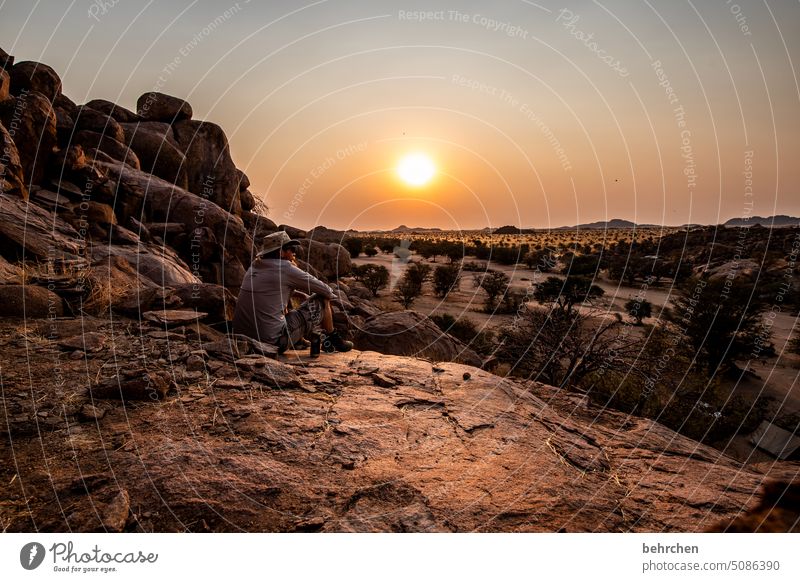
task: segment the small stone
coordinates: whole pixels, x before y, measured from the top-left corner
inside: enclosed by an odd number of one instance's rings
[[[70,354],[69,358],[72,360],[78,360],[83,359],[86,355],[86,353],[80,350],[75,350]]]
[[[124,529],[130,510],[130,500],[128,492],[123,489],[102,509],[101,517],[103,526],[107,531],[114,532],[120,532]]]
[[[463,375],[463,379],[466,381],[471,379],[471,374],[468,372],[464,372]]]
[[[105,347],[106,341],[106,337],[103,333],[90,332],[78,335],[59,341],[58,345],[64,348],[83,351],[92,353],[100,351]]]
[[[99,408],[91,404],[84,404],[81,408],[78,414],[80,421],[96,421],[101,419],[106,415],[106,410],[102,408]]]
[[[198,355],[193,354],[186,359],[185,364],[187,371],[205,371],[205,362],[204,358]]]
[[[167,325],[182,325],[198,321],[208,316],[208,313],[190,310],[164,310],[162,311],[150,311],[142,313],[142,318],[155,323]]]

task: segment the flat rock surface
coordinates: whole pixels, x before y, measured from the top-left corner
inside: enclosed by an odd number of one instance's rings
[[[795,480],[800,472],[798,463],[744,465],[653,422],[588,406],[583,398],[540,384],[507,380],[470,366],[355,351],[309,358],[306,352],[290,352],[276,360],[250,354],[231,362],[203,349],[203,340],[176,332],[158,336],[158,325],[121,319],[93,322],[92,333],[104,335],[107,348],[102,353],[71,361],[58,342],[27,323],[0,322],[0,346],[3,412],[0,416],[0,526],[5,531],[227,531],[687,532],[701,531],[757,505],[760,487],[771,479]],[[96,399],[89,388],[106,378],[140,378],[142,373],[163,378],[170,388],[159,402]]]

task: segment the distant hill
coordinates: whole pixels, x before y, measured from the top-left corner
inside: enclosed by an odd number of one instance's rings
[[[758,225],[769,227],[787,227],[800,225],[800,218],[783,215],[776,215],[769,217],[752,216],[746,219],[742,218],[734,218],[725,222],[723,226],[730,227],[748,227]]]
[[[509,235],[517,235],[522,233],[523,229],[513,226],[508,225],[495,229],[492,234]]]
[[[412,228],[405,225],[401,225],[388,232],[397,233],[411,233],[438,232],[442,232],[441,228],[434,227],[432,228],[416,227]]]
[[[638,224],[628,220],[620,219],[612,219],[608,221],[599,221],[590,223],[586,223],[573,226],[566,226],[557,228],[553,230],[557,230],[604,229],[621,228],[629,229],[632,228],[653,228],[658,227],[658,225],[648,224]]]

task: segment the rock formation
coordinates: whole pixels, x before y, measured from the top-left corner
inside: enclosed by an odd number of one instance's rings
[[[281,228],[303,242],[308,269],[332,280],[350,273],[351,259],[331,230],[304,232],[261,215],[247,175],[234,165],[223,128],[194,118],[191,106],[182,99],[158,93],[143,94],[134,112],[99,98],[79,106],[64,95],[58,74],[42,63],[17,62],[0,49],[0,381],[4,414],[0,415],[0,526],[3,531],[674,531],[771,527],[798,528],[785,517],[768,521],[777,484],[797,480],[799,465],[745,466],[653,422],[591,407],[581,398],[537,383],[506,380],[482,370],[479,356],[417,312],[381,313],[364,287],[334,281],[340,300],[333,319],[341,331],[357,327],[355,351],[312,359],[294,351],[278,358],[274,348],[228,330],[239,286],[262,236]],[[754,496],[762,485],[770,497],[759,503]],[[756,520],[736,521],[748,509],[755,511]]]
[[[0,448],[0,520],[7,531],[187,531],[648,532],[700,532],[727,523],[760,505],[756,493],[763,484],[797,479],[800,463],[746,466],[651,421],[592,407],[582,398],[538,383],[505,380],[473,367],[358,351],[311,359],[291,353],[278,361],[258,354],[251,342],[225,337],[202,325],[171,327],[145,321],[132,327],[90,318],[83,321],[57,320],[30,327],[39,338],[34,352],[21,336],[8,333],[15,324],[0,322],[0,349],[8,363],[4,376],[6,415],[0,417],[0,434],[12,441],[16,464],[7,458],[12,448]],[[106,367],[101,343],[114,346],[116,367]],[[34,382],[29,379],[56,369],[55,382]]]

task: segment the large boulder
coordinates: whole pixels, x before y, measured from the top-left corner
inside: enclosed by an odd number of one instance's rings
[[[302,259],[326,278],[330,280],[334,280],[340,277],[349,275],[352,270],[352,263],[350,254],[345,248],[338,244],[334,243],[324,243],[307,239],[301,240],[302,251],[300,254]]]
[[[276,223],[270,219],[254,212],[243,210],[241,217],[247,229],[250,233],[253,240],[260,241],[265,236],[278,230],[278,227]]]
[[[0,119],[7,129],[16,144],[27,184],[40,184],[45,174],[45,170],[56,144],[56,117],[50,101],[40,92],[25,90],[15,97],[11,97],[0,104]]]
[[[124,141],[137,155],[140,161],[142,170],[174,184],[184,189],[189,188],[186,159],[173,136],[171,126],[165,123],[155,122],[141,122],[139,123],[123,123]]]
[[[9,194],[17,196],[23,199],[28,199],[28,190],[25,184],[25,179],[24,172],[16,145],[11,136],[1,122],[0,125],[0,194]]]
[[[169,247],[152,244],[143,243],[137,246],[104,244],[93,247],[92,256],[94,262],[103,261],[113,257],[119,257],[128,262],[140,275],[149,279],[158,285],[167,286],[200,283],[200,279],[194,276],[187,265]]]
[[[0,68],[8,72],[13,68],[14,62],[14,57],[5,52],[1,47],[0,49]]]
[[[110,101],[100,99],[96,99],[86,103],[86,107],[90,108],[103,113],[109,116],[120,123],[129,123],[138,121],[139,117],[133,112]]]
[[[253,194],[249,190],[239,191],[240,202],[244,215],[244,211],[251,211],[256,205],[256,200]]]
[[[10,76],[4,69],[0,68],[0,101],[6,100],[10,95]]]
[[[101,151],[118,161],[122,162],[135,169],[139,170],[141,166],[138,156],[123,143],[110,136],[93,131],[86,130],[82,130],[75,133],[71,143],[81,145],[85,150],[96,149]]]
[[[425,315],[412,311],[383,313],[367,319],[360,330],[356,333],[353,341],[356,349],[376,351],[385,354],[412,356],[436,361],[453,361],[480,367],[482,363],[480,356],[457,339],[443,332]]]
[[[125,135],[122,128],[119,123],[108,115],[90,108],[86,106],[79,107],[74,118],[76,131],[87,130],[95,132],[112,138],[118,142],[125,142]]]
[[[137,101],[137,112],[138,116],[147,121],[161,121],[169,123],[173,123],[178,121],[191,119],[193,112],[190,104],[182,99],[157,92],[151,92],[141,95]]]
[[[73,260],[85,254],[85,243],[81,235],[76,230],[55,214],[19,198],[7,196],[0,196],[0,249],[8,258],[50,260],[66,259]]]
[[[56,72],[50,66],[40,63],[32,61],[22,61],[15,64],[11,70],[11,89],[13,94],[19,96],[26,92],[37,92],[43,95],[52,103],[61,92],[62,88],[62,83],[60,78]]]
[[[231,158],[227,137],[221,127],[211,122],[185,120],[174,124],[175,137],[186,158],[189,191],[208,199],[227,211],[238,216],[242,210],[239,197],[239,177],[235,166]]]
[[[207,284],[186,284],[173,286],[173,294],[179,298],[184,308],[192,308],[198,311],[207,313],[210,321],[232,321],[236,303],[236,296],[229,290],[221,285]]]
[[[148,222],[171,223],[183,223],[187,232],[194,232],[196,228],[208,227],[216,238],[232,256],[236,256],[244,264],[250,264],[253,248],[253,242],[240,218],[232,215],[216,205],[190,192],[184,190],[162,179],[134,169],[127,165],[95,162],[112,179],[117,182],[120,194],[118,198],[124,199],[129,208],[138,208]],[[119,200],[115,208],[118,217],[125,218],[119,211],[119,203],[123,200]]]
[[[1,285],[0,290],[0,317],[42,318],[59,317],[64,314],[63,301],[59,296],[46,288],[30,285]]]

